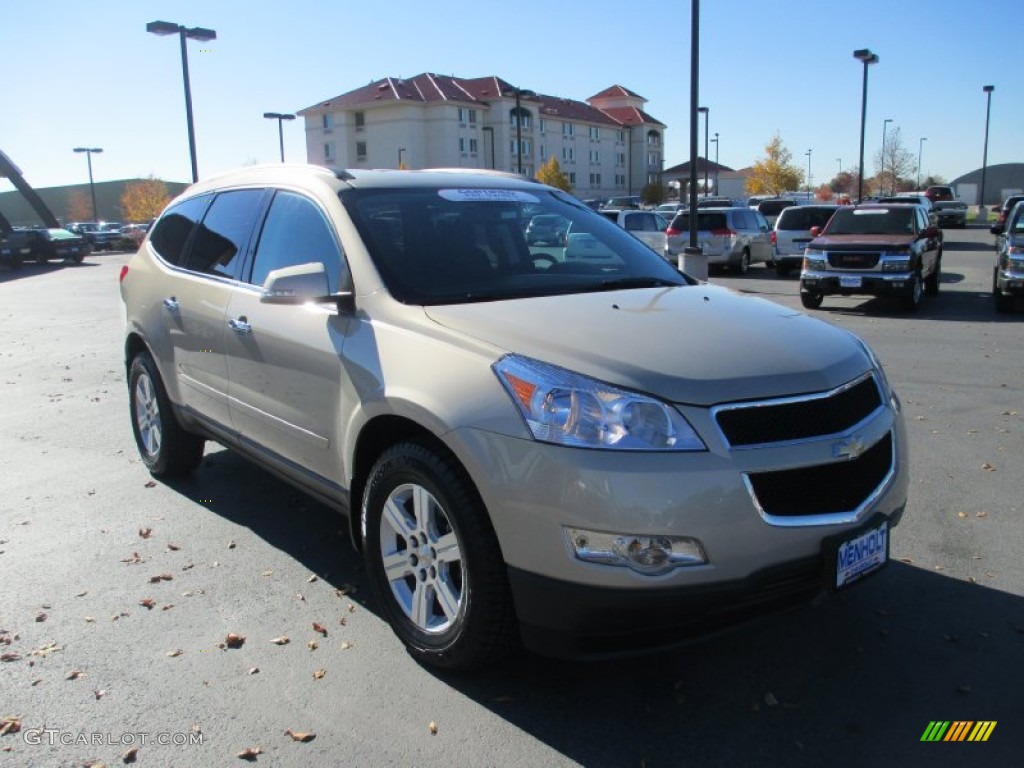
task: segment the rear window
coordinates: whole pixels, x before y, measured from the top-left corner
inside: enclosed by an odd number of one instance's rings
[[[776,225],[777,230],[793,230],[808,231],[813,227],[824,227],[832,216],[836,209],[825,209],[809,207],[791,207],[782,211]]]
[[[698,231],[705,231],[722,230],[728,228],[726,215],[723,213],[708,213],[698,212]]]
[[[763,215],[768,216],[777,216],[786,208],[791,207],[796,205],[795,201],[787,200],[774,200],[761,202],[756,209]]]

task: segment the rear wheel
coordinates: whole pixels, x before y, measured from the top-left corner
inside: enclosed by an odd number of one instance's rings
[[[396,445],[383,454],[370,472],[361,509],[365,557],[371,586],[393,630],[416,660],[438,668],[467,671],[496,661],[516,647],[518,633],[502,554],[481,499],[464,471],[453,459],[421,443],[409,442]]]
[[[1007,296],[1001,292],[998,282],[998,266],[993,270],[993,285],[992,292],[995,308],[998,313],[1002,314],[1011,312],[1013,308],[1014,298],[1011,296]]]
[[[916,312],[920,306],[924,292],[922,279],[919,270],[915,270],[911,279],[911,283],[906,292],[901,298],[901,305],[904,310],[908,312]]]
[[[188,432],[182,428],[175,417],[164,386],[152,357],[144,352],[135,357],[129,370],[129,397],[133,431],[141,458],[151,473],[159,477],[188,474],[198,466],[203,456],[204,438]]]
[[[823,294],[800,291],[800,297],[803,307],[809,309],[817,309],[821,307],[824,298]]]
[[[748,249],[744,249],[741,255],[739,263],[736,265],[735,269],[738,274],[745,275],[749,271],[751,259],[750,252]]]

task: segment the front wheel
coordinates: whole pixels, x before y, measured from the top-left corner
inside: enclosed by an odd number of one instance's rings
[[[993,272],[993,283],[992,294],[995,308],[998,313],[1003,314],[1011,312],[1013,308],[1014,298],[1006,295],[1001,292],[998,281],[998,265]]]
[[[920,307],[924,291],[921,276],[919,270],[915,270],[911,280],[911,284],[904,295],[901,298],[901,305],[904,310],[908,312],[916,312]]]
[[[416,660],[435,667],[454,670],[471,670],[497,661],[515,647],[518,633],[502,554],[482,501],[463,469],[453,459],[423,444],[412,442],[396,445],[384,453],[371,470],[363,499],[361,521],[368,574],[375,595],[390,626]]]
[[[745,249],[744,250],[741,255],[740,260],[735,267],[737,274],[746,275],[750,268],[751,258],[749,250]]]
[[[941,278],[941,254],[939,258],[936,262],[935,268],[931,275],[925,281],[925,292],[927,296],[933,297],[939,294]]]
[[[804,308],[811,309],[817,309],[821,307],[824,298],[823,294],[801,291],[800,296],[801,302]]]
[[[205,439],[184,430],[176,419],[164,386],[152,357],[144,352],[134,357],[129,373],[129,397],[133,431],[141,458],[153,476],[164,477],[188,474],[198,466],[202,459]]]

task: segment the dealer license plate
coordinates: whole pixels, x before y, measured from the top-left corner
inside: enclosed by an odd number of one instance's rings
[[[856,533],[851,537],[838,543],[836,555],[836,574],[835,585],[836,589],[847,586],[882,567],[887,563],[889,551],[888,522],[883,522],[879,525]]]
[[[859,276],[842,275],[840,278],[840,288],[860,288],[862,284],[862,278]]]

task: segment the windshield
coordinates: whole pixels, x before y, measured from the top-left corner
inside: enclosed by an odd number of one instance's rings
[[[844,235],[848,234],[865,235],[912,235],[914,231],[914,219],[915,209],[909,206],[886,208],[844,208],[835,212],[823,234],[828,235]]]
[[[349,189],[339,193],[390,293],[400,302],[423,305],[496,300],[635,287],[687,284],[685,279],[659,255],[624,230],[568,195],[540,187],[528,190],[447,188]],[[538,216],[553,216],[565,223],[559,239],[528,237],[528,229]]]
[[[782,211],[776,225],[776,229],[780,231],[792,230],[799,231],[808,231],[813,227],[824,227],[827,223],[836,209],[832,208],[798,207],[791,207]]]

